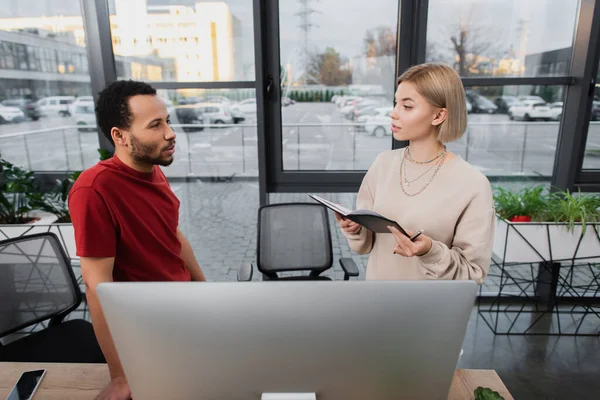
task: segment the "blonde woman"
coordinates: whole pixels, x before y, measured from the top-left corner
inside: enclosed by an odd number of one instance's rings
[[[459,76],[452,68],[444,64],[430,63],[412,67],[398,79],[398,87],[395,95],[396,105],[391,114],[393,136],[398,140],[411,142],[407,148],[383,152],[377,157],[365,176],[357,196],[357,208],[373,210],[398,222],[411,236],[422,229],[423,233],[412,241],[391,226],[389,234],[376,234],[349,220],[336,216],[351,248],[359,254],[370,254],[366,274],[366,279],[449,279],[483,281],[490,266],[495,217],[491,187],[487,178],[460,157],[447,150],[445,143],[458,140],[466,130],[467,118],[465,93]]]

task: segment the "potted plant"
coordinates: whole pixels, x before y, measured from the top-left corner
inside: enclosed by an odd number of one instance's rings
[[[600,197],[590,194],[583,195],[579,193],[575,194],[565,191],[548,192],[542,185],[515,192],[497,188],[494,197],[497,216],[493,251],[505,263],[517,263],[571,261],[582,257],[587,262],[600,261],[600,241],[597,231],[597,227],[600,217],[598,210],[600,206]]]
[[[56,185],[49,191],[42,191],[36,186],[33,172],[26,171],[5,161],[0,158],[0,165],[4,170],[4,182],[0,186],[3,190],[0,196],[0,239],[16,237],[26,234],[45,232],[55,233],[59,238],[66,252],[70,258],[76,258],[76,250],[74,232],[68,207],[68,195],[74,183],[82,172],[78,171],[63,179],[56,181]],[[98,149],[101,161],[109,158],[113,155],[106,150]],[[47,216],[40,219],[40,215]]]
[[[496,211],[499,216],[511,222],[530,222],[544,211],[547,201],[547,195],[544,194],[545,188],[541,186],[523,189],[518,192],[514,192],[501,188],[497,188],[494,197]]]
[[[31,197],[35,191],[35,179],[32,172],[23,169],[5,160],[0,158],[0,171],[2,176],[2,180],[0,184],[0,224],[8,225],[21,224],[30,224],[42,221],[42,217],[47,221],[57,219],[51,214],[44,216],[35,210],[35,206],[30,201]]]

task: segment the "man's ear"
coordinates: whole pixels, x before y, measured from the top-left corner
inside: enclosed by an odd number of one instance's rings
[[[434,126],[438,126],[442,124],[447,118],[448,113],[446,108],[441,108],[436,114],[432,122],[433,127]]]
[[[127,147],[128,145],[124,132],[120,129],[114,126],[111,130],[111,136],[116,147],[117,144]]]

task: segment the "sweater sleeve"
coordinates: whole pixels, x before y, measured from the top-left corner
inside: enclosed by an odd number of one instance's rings
[[[376,186],[376,174],[375,170],[377,162],[377,159],[366,173],[358,192],[356,204],[356,209],[372,210],[374,202],[374,190]],[[374,233],[363,227],[360,230],[357,234],[350,235],[342,231],[348,240],[349,246],[352,250],[359,254],[367,254],[371,252],[374,243],[375,237]]]
[[[444,243],[434,240],[429,252],[419,257],[421,267],[426,276],[431,279],[466,280],[473,280],[481,284],[486,276],[491,262],[494,232],[495,216],[492,193],[489,181],[485,178],[485,184],[472,199],[458,221],[451,248]]]

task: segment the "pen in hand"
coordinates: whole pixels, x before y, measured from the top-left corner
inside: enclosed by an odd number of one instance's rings
[[[423,230],[419,230],[416,234],[411,237],[410,240],[413,241],[424,232]]]

